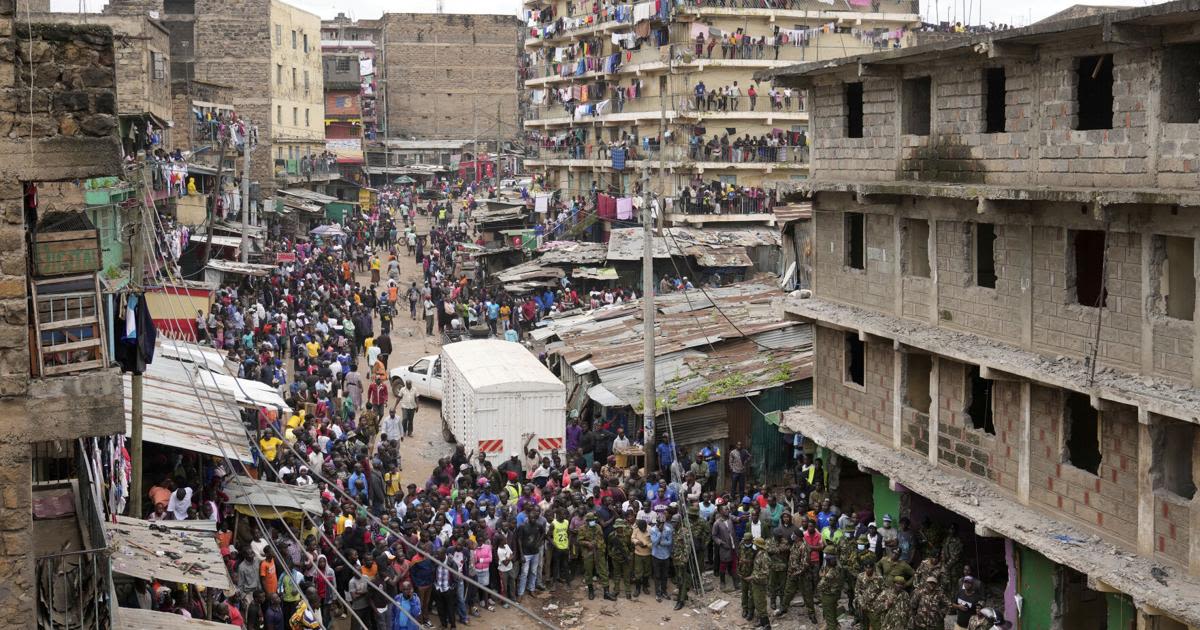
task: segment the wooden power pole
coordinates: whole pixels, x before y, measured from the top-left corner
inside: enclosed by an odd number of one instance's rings
[[[143,488],[143,374],[136,372],[131,375],[132,392],[131,411],[131,438],[130,443],[131,471],[129,504],[130,516],[141,519],[144,515],[143,504],[144,497]],[[145,269],[145,236],[143,232],[145,223],[144,208],[149,191],[143,185],[138,187],[140,199],[132,206],[131,257],[131,272],[128,287],[128,299],[136,295],[138,299],[145,299],[142,295]]]

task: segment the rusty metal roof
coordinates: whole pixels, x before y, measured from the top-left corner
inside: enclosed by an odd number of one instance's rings
[[[636,228],[621,228],[611,230],[608,245],[607,260],[630,261],[635,261],[643,259],[643,250],[644,244],[642,227]],[[656,236],[652,238],[653,257],[657,259],[667,259],[681,254],[678,248],[670,243],[666,237]]]
[[[606,262],[609,245],[602,243],[567,241],[546,241],[539,248],[540,256],[538,260],[545,264],[599,264]]]

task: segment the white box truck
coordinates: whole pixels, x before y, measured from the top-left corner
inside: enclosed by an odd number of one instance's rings
[[[444,433],[447,440],[460,442],[468,452],[483,453],[496,465],[529,446],[543,454],[555,449],[563,452],[565,445],[565,385],[524,346],[512,342],[488,339],[463,341],[442,346],[443,393],[441,411]]]

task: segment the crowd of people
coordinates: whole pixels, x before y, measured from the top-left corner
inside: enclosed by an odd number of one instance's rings
[[[841,597],[864,629],[937,628],[949,613],[963,629],[991,628],[999,615],[982,605],[983,591],[954,530],[883,516],[878,526],[869,506],[841,504],[822,461],[802,454],[787,482],[768,486],[753,467],[753,455],[740,442],[724,453],[717,442],[684,449],[659,436],[652,470],[638,465],[642,436],[623,414],[568,419],[564,450],[538,450],[529,442],[496,461],[460,446],[430,467],[403,466],[399,444],[413,437],[418,401],[411,384],[389,379],[394,317],[424,318],[425,330],[488,326],[488,333],[516,340],[537,319],[570,303],[594,307],[637,298],[633,290],[617,288],[579,294],[569,283],[520,300],[457,270],[475,201],[470,185],[461,194],[433,202],[434,225],[415,239],[414,196],[393,190],[379,210],[349,219],[342,240],[277,241],[273,247],[296,255],[270,275],[221,287],[211,312],[196,314],[197,336],[238,364],[238,376],[275,386],[293,412],[265,408],[244,418],[255,428],[257,478],[318,491],[322,510],[289,527],[286,520],[236,519],[222,487],[236,471],[207,460],[196,478],[179,466],[166,470],[149,491],[151,520],[213,519],[235,592],[206,607],[194,590],[141,582],[125,595],[125,604],[220,621],[255,630],[325,628],[348,616],[352,628],[394,630],[486,624],[497,608],[528,607],[551,592],[612,600],[651,597],[683,609],[710,570],[722,590],[740,591],[742,615],[762,628],[787,611],[795,594],[815,621],[818,603],[825,627],[836,628]],[[692,288],[681,276],[662,278],[660,292]],[[420,271],[403,287],[401,268]]]

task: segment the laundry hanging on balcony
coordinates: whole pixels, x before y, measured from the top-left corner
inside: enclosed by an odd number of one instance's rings
[[[147,366],[153,362],[157,332],[143,294],[130,293],[124,296],[124,304],[115,318],[113,333],[116,337],[115,342],[115,358],[123,372],[130,372],[134,374],[142,374]]]

